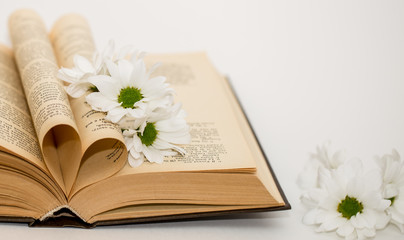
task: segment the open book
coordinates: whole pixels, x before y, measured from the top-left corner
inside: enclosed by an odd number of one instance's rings
[[[9,22],[10,35],[13,43],[13,51],[0,45],[0,221],[26,222],[34,226],[46,225],[91,227],[101,225],[181,219],[248,211],[263,211],[289,209],[289,205],[273,173],[227,80],[217,72],[203,53],[152,55],[146,57],[146,61],[151,64],[161,61],[162,65],[154,74],[167,76],[167,80],[177,93],[177,101],[181,101],[186,112],[192,140],[191,144],[183,146],[188,153],[184,156],[166,157],[163,164],[144,163],[141,167],[131,168],[127,163],[127,152],[121,130],[114,124],[104,120],[104,113],[94,111],[85,101],[85,97],[75,99],[67,97],[62,82],[55,77],[60,66],[72,67],[75,53],[91,59],[95,48],[89,27],[85,19],[77,15],[67,15],[58,20],[49,34],[39,16],[31,10],[19,10],[11,15]]]

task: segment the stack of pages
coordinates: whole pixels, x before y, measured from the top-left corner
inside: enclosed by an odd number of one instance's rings
[[[105,114],[93,110],[85,101],[85,97],[73,99],[66,95],[63,84],[56,76],[60,67],[73,67],[73,58],[77,53],[90,59],[96,50],[89,26],[84,18],[78,15],[67,15],[58,20],[49,33],[38,15],[30,10],[19,10],[11,15],[9,22],[10,35],[13,45],[13,50],[0,45],[0,220],[10,222],[25,222],[33,226],[75,226],[90,227],[105,225],[182,219],[221,215],[236,212],[282,210],[290,207],[250,126],[226,78],[217,72],[204,53],[193,53],[146,55],[146,61],[151,65],[159,61],[163,65],[153,74],[166,75],[168,84],[177,91],[176,100],[182,102],[185,109],[192,139],[191,144],[183,146],[188,154],[166,157],[163,164],[146,163],[136,168],[131,168],[127,162],[128,154],[121,131],[116,125],[104,120]]]

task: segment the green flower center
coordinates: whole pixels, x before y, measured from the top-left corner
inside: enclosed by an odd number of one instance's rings
[[[98,88],[95,86],[93,85],[89,87],[89,91],[94,92],[99,92]]]
[[[147,123],[147,124],[143,132],[143,135],[140,134],[142,133],[138,133],[138,137],[140,138],[142,143],[147,146],[149,146],[153,144],[157,137],[158,132],[155,127],[154,123]]]
[[[354,216],[358,213],[362,213],[363,207],[362,203],[357,200],[357,199],[352,197],[346,196],[345,199],[340,202],[337,209],[342,215],[344,217],[348,219],[349,219],[353,216]]]
[[[395,197],[394,197],[387,199],[391,201],[390,207],[391,206],[392,206],[395,200]]]
[[[126,87],[128,88],[121,89],[120,93],[118,96],[118,102],[122,104],[120,105],[124,108],[134,108],[134,104],[143,98],[143,96],[138,88],[132,87]]]

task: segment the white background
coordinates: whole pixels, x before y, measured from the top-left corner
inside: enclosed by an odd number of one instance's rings
[[[334,233],[322,234],[314,233],[313,228],[302,224],[301,219],[305,211],[299,201],[300,191],[296,184],[296,179],[309,155],[317,146],[327,140],[331,140],[335,149],[345,148],[348,154],[370,162],[375,155],[389,154],[394,147],[404,157],[404,1],[398,1],[165,1],[86,1],[82,0],[50,1],[0,1],[0,41],[11,46],[7,26],[8,17],[16,8],[27,7],[34,8],[43,18],[48,28],[63,14],[73,12],[83,14],[89,20],[98,47],[101,48],[113,37],[120,46],[131,43],[148,52],[165,52],[206,51],[219,71],[229,76],[284,190],[293,208],[290,212],[250,214],[235,218],[183,222],[104,227],[91,230],[71,229],[32,229],[20,224],[0,224],[0,235],[2,239],[87,239],[226,239],[339,239]],[[403,238],[397,228],[391,226],[377,233],[376,239],[392,239]]]

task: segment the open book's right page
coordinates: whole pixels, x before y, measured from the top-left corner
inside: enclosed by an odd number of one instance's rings
[[[250,172],[255,171],[256,167],[253,154],[240,126],[238,121],[231,102],[232,99],[226,93],[224,81],[209,63],[209,61],[204,53],[188,53],[184,54],[151,55],[146,57],[146,61],[151,65],[155,63],[161,63],[161,66],[152,74],[167,76],[167,81],[176,92],[176,101],[182,103],[187,115],[186,119],[190,127],[191,144],[183,146],[187,153],[183,156],[179,155],[172,157],[167,157],[163,164],[154,164],[146,162],[141,166],[137,168],[131,168],[127,165],[119,174],[127,174],[145,172],[190,171],[211,171]]]
[[[146,61],[151,65],[157,62],[162,64],[153,75],[165,75],[169,84],[175,89],[177,101],[182,102],[183,107],[188,114],[186,120],[190,126],[191,144],[183,146],[188,153],[184,156],[179,155],[172,157],[167,157],[163,164],[145,163],[137,168],[132,168],[128,165],[117,175],[123,175],[137,173],[179,171],[194,171],[247,172],[256,172],[257,176],[272,195],[279,203],[284,201],[267,164],[265,157],[243,112],[227,80],[217,72],[204,52],[195,53],[152,55],[147,56]]]

